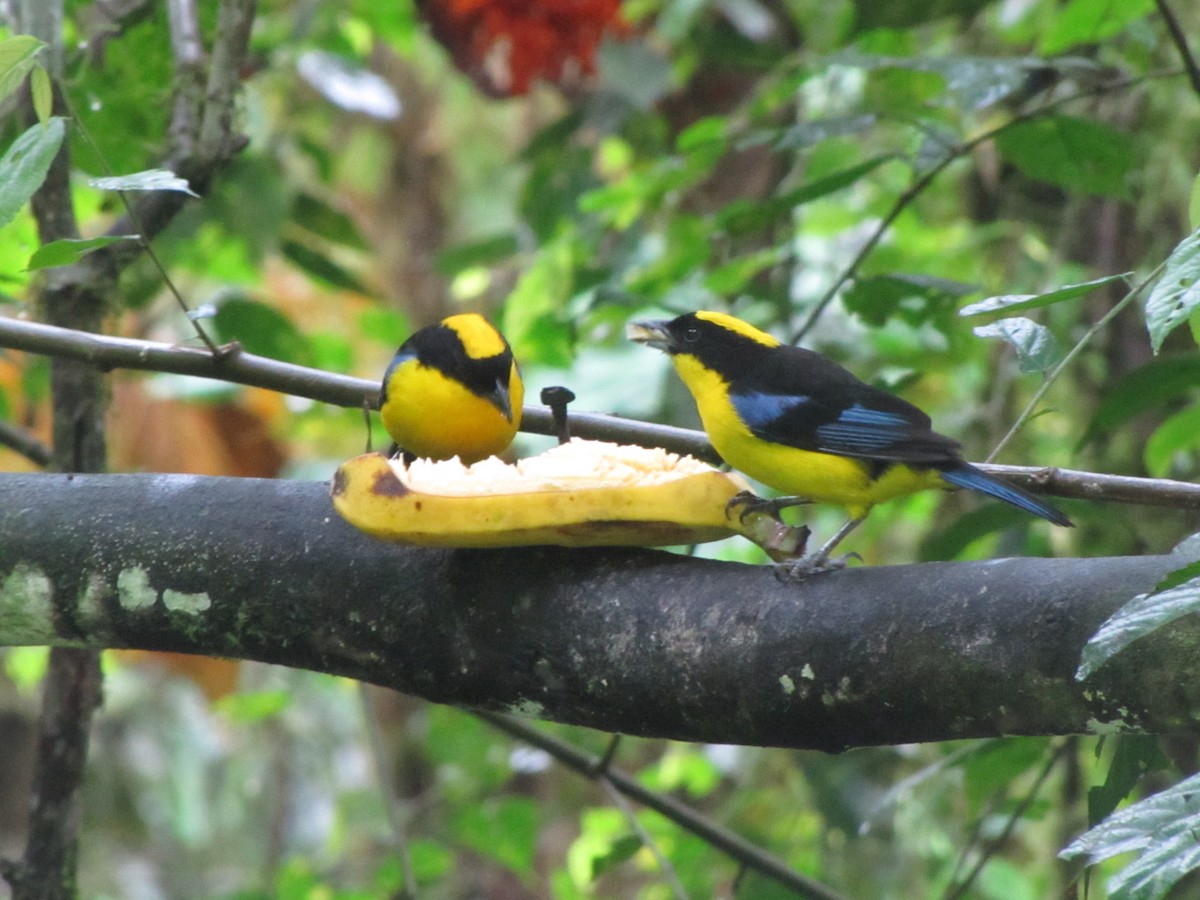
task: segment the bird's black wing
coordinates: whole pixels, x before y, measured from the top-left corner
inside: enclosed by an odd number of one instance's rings
[[[937,464],[956,459],[958,443],[933,431],[929,417],[920,409],[894,395],[864,383],[836,363],[816,353],[799,348],[779,346],[766,355],[760,364],[730,385],[730,399],[739,416],[755,436],[762,439],[811,451],[878,461]]]

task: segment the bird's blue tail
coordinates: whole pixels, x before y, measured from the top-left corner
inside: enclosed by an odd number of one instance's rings
[[[967,463],[941,469],[941,476],[947,482],[955,486],[978,491],[1011,504],[1060,526],[1072,527],[1074,523],[1063,513],[1056,508],[1021,488],[990,475]]]

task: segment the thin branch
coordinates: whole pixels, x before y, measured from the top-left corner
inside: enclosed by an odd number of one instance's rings
[[[267,389],[347,408],[376,408],[379,389],[378,382],[332,373],[245,353],[214,357],[206,351],[135,339],[91,334],[8,317],[0,317],[0,347],[82,360],[103,369],[121,368],[197,376]],[[1181,509],[1200,509],[1200,484],[1161,479],[1111,475],[1062,468],[980,464],[983,470],[1053,496]],[[572,412],[570,418],[572,433],[580,437],[662,448],[713,462],[721,461],[703,433],[673,426],[659,425],[604,414]],[[522,428],[525,433],[554,436],[557,427],[548,408],[527,405],[523,411]]]
[[[795,871],[783,862],[749,841],[714,823],[678,800],[645,787],[637,779],[621,770],[610,766],[601,770],[600,759],[548,734],[529,723],[513,717],[486,712],[476,712],[479,717],[501,731],[545,751],[562,764],[585,777],[608,783],[614,790],[657,812],[754,871],[798,892],[801,896],[831,900],[838,900],[842,896],[826,886]]]
[[[972,868],[962,880],[948,890],[944,900],[959,900],[971,886],[989,860],[1008,838],[1037,795],[1048,776],[1070,746],[1070,741],[1062,741],[1045,764],[1027,793],[1013,810],[1000,834],[991,843],[991,849],[982,853]]]
[[[204,49],[200,33],[199,19],[194,0],[169,0],[166,4],[173,60],[177,70],[201,67],[205,59]]]
[[[858,269],[903,211],[932,184],[937,177],[954,162],[968,154],[977,147],[1016,126],[1041,117],[1067,104],[1080,100],[1099,96],[1129,87],[1151,79],[1174,76],[1177,72],[1164,73],[1152,73],[1102,84],[1050,102],[1036,109],[1020,113],[1002,123],[954,146],[899,196],[889,211],[880,221],[851,261],[813,307],[798,330],[793,335],[789,343],[797,344],[806,336],[838,294],[842,287],[857,273]]]
[[[1186,36],[1177,18],[1167,4],[1166,0],[1156,0],[1156,5],[1160,14],[1165,22],[1173,42],[1176,46],[1193,89],[1196,93],[1200,95],[1200,66],[1190,50]]]
[[[243,352],[217,358],[202,350],[134,339],[96,335],[0,316],[0,347],[82,360],[103,369],[123,368],[190,375],[269,389],[334,405],[356,409],[377,407],[380,383],[283,362]],[[719,459],[703,434],[687,429],[645,423],[603,414],[570,413],[572,432],[583,437],[656,446],[714,461]],[[523,411],[522,429],[528,433],[555,436],[556,427],[548,408],[528,406]]]
[[[688,895],[680,880],[675,868],[654,839],[638,819],[634,810],[609,779],[601,777],[601,783],[613,804],[617,807],[640,840],[653,856],[676,900],[688,900]]]
[[[1061,375],[1090,341],[1105,327],[1148,286],[1156,280],[1166,264],[1165,259],[1150,274],[1131,290],[1102,317],[1094,323],[1048,375],[1007,432],[996,445],[987,457],[988,461],[993,460],[1032,416],[1038,404]]]
[[[415,874],[412,863],[406,824],[408,815],[394,788],[394,781],[387,767],[388,756],[383,735],[370,698],[370,688],[366,683],[360,681],[357,686],[364,727],[379,789],[388,821],[392,831],[401,865],[403,884],[395,900],[416,900],[417,895]]]
[[[151,242],[145,235],[145,226],[127,191],[119,190],[116,193],[136,231],[136,240],[155,268],[172,296],[189,321],[196,334],[214,356],[222,352],[198,321],[190,315],[191,309],[171,278]],[[93,138],[82,118],[77,115],[73,106],[64,91],[63,100],[77,129],[99,161],[106,175],[111,177],[115,174],[108,163],[102,150]]]
[[[201,160],[226,160],[236,149],[232,134],[235,102],[238,92],[258,0],[223,0],[218,11],[215,40],[211,55],[204,108],[197,141],[197,154]]]
[[[38,466],[44,468],[50,465],[52,458],[51,448],[28,432],[5,421],[0,420],[0,444],[20,454]]]

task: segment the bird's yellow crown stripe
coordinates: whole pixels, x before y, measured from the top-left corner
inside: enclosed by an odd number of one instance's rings
[[[504,340],[498,331],[480,315],[473,313],[465,313],[451,316],[443,320],[442,324],[454,330],[458,335],[468,356],[475,359],[482,359],[498,355],[504,352],[505,348]]]
[[[695,314],[696,318],[707,321],[748,338],[767,347],[774,347],[780,345],[780,341],[771,335],[760,330],[739,319],[724,313],[709,311],[700,311]]]

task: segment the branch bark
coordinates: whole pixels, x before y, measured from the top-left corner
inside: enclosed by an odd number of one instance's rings
[[[430,551],[381,544],[353,530],[332,512],[322,484],[181,476],[0,475],[0,493],[10,499],[0,511],[0,643],[174,650],[246,658],[351,676],[452,705],[540,717],[624,733],[684,740],[839,750],[856,746],[1018,734],[1194,730],[1193,711],[1200,706],[1200,624],[1186,618],[1136,642],[1081,684],[1073,680],[1082,644],[1115,609],[1187,560],[1169,556],[1096,559],[1022,559],[851,569],[792,586],[777,582],[770,569],[645,551],[542,548],[501,551]]]

